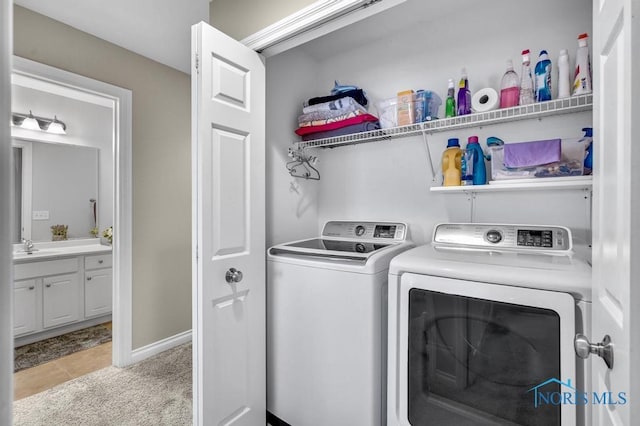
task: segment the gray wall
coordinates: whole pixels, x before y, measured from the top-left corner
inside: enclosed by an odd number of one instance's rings
[[[211,25],[237,40],[241,40],[251,35],[316,2],[318,0],[274,0],[266,1],[244,0],[236,0],[232,1],[224,0],[212,0],[210,4],[210,21]]]
[[[17,6],[14,12],[14,47],[16,55],[128,89],[133,93],[133,349],[138,348],[187,330],[191,329],[191,215],[190,122],[190,79],[187,75],[58,22]]]

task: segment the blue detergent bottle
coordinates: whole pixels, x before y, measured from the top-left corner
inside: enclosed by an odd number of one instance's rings
[[[473,153],[473,185],[482,185],[486,184],[486,170],[484,153],[481,146],[480,147],[478,136],[470,136],[466,147],[466,151]]]
[[[552,100],[551,75],[552,66],[551,61],[548,57],[548,54],[546,50],[542,50],[539,55],[539,59],[535,67],[535,97],[537,102],[540,102]]]

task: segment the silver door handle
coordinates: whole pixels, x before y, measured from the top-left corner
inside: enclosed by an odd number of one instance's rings
[[[581,334],[576,334],[574,341],[574,346],[577,356],[583,359],[587,359],[592,354],[596,354],[604,360],[608,368],[612,370],[614,361],[613,346],[609,335],[605,335],[601,343],[590,343],[587,337]]]
[[[46,284],[45,287],[50,288],[52,285],[53,284]]]
[[[236,268],[231,268],[226,272],[225,276],[226,282],[231,284],[232,283],[239,283],[243,278],[243,274],[241,271],[234,269]]]

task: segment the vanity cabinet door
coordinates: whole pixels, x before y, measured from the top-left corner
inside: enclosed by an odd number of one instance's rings
[[[14,328],[14,335],[17,336],[37,331],[40,328],[38,322],[38,314],[39,310],[38,303],[38,288],[36,279],[28,279],[30,280],[16,281],[14,284]]]
[[[43,319],[45,328],[52,327],[76,321],[81,319],[81,305],[79,301],[82,294],[82,289],[80,285],[80,280],[77,273],[69,274],[43,278]]]
[[[84,287],[85,293],[85,317],[90,317],[107,314],[112,311],[112,270],[110,269],[99,269],[90,271],[86,271]]]

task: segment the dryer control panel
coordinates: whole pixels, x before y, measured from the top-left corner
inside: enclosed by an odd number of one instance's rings
[[[330,221],[325,224],[322,234],[323,237],[347,238],[373,240],[404,241],[407,239],[406,224],[402,223],[388,222],[366,222],[344,221]]]
[[[457,223],[453,224],[441,224],[436,226],[432,242],[452,246],[465,246],[469,247],[511,249],[526,251],[570,251],[572,247],[572,237],[571,232],[567,227],[553,226],[494,224],[488,224]]]

